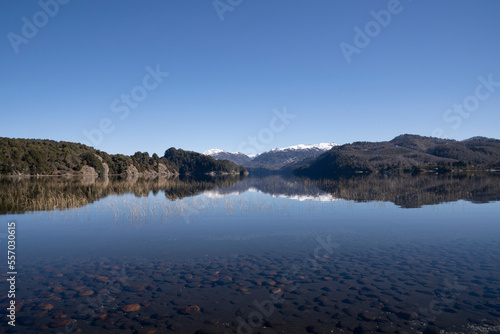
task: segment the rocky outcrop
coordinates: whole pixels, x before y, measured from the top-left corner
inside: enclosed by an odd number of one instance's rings
[[[85,177],[97,177],[99,176],[95,169],[94,168],[87,165],[84,165],[80,171],[80,173]]]
[[[140,174],[136,167],[132,165],[131,165],[129,166],[128,166],[125,172],[125,176],[128,177],[138,177]]]
[[[99,175],[94,168],[86,165],[85,166],[84,165],[80,171],[80,172],[82,176],[82,184],[87,185],[89,185],[93,184],[98,177]]]
[[[161,175],[174,175],[174,174],[170,172],[167,168],[165,164],[159,163],[158,166],[158,174]]]
[[[96,154],[95,155],[100,161],[103,166],[104,171],[103,171],[102,175],[99,176],[106,178],[107,178],[109,174],[109,168],[108,164],[104,162],[103,158]]]

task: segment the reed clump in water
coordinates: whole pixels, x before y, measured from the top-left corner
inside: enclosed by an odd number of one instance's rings
[[[173,200],[194,195],[203,191],[220,186],[229,185],[238,181],[238,178],[231,177],[219,179],[196,180],[192,179],[182,180],[167,177],[116,179],[93,179],[49,177],[30,177],[10,178],[0,178],[0,214],[14,213],[30,211],[39,211],[62,210],[81,207],[113,194],[119,195],[128,193],[132,193],[137,197],[145,197],[151,193],[156,194],[160,191],[164,191],[168,199]]]

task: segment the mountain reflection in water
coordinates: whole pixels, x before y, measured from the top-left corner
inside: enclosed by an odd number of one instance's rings
[[[263,177],[254,177],[192,178],[173,178],[93,179],[89,180],[45,177],[37,178],[0,178],[0,214],[58,210],[81,207],[112,195],[133,194],[137,197],[144,197],[152,193],[156,196],[161,190],[169,201],[200,195],[211,198],[219,198],[251,192],[268,194],[274,197],[293,199],[301,201],[336,201],[340,199],[359,202],[379,201],[384,202],[391,202],[403,208],[417,208],[422,206],[462,200],[478,203],[484,203],[500,200],[500,173],[468,175],[449,175],[409,176],[388,177],[372,175],[323,180],[313,180],[275,175]]]
[[[499,174],[431,175],[388,177],[368,175],[330,180],[314,180],[273,175],[265,177],[185,178],[146,178],[124,179],[0,178],[0,211],[3,221],[15,221],[20,285],[16,294],[18,330],[23,333],[270,333],[274,334],[331,333],[454,333],[493,333],[499,329],[500,268],[498,264],[500,229],[498,222],[500,179]],[[9,299],[0,299],[0,314],[5,317]]]

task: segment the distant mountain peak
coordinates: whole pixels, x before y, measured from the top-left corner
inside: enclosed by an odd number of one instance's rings
[[[239,165],[242,165],[247,162],[251,160],[252,158],[240,152],[230,152],[220,149],[211,149],[204,152],[202,153],[205,155],[210,156],[218,160],[228,160],[233,162]]]
[[[215,154],[222,153],[230,153],[226,151],[221,149],[210,149],[208,150],[203,152],[202,154],[206,155],[210,155],[210,156]]]
[[[219,149],[211,149],[206,151],[205,151],[201,154],[206,155],[216,155],[222,153],[237,155],[242,155],[251,156],[240,152],[230,152],[225,150]]]
[[[238,152],[230,152],[219,149],[213,149],[203,152],[204,155],[208,155],[220,160],[228,160],[240,165],[259,168],[272,169],[278,169],[284,166],[292,163],[296,163],[305,159],[313,158],[339,145],[335,143],[318,143],[320,144],[307,145],[301,144],[282,148],[278,148],[263,152],[259,154],[252,155],[248,155]]]
[[[461,141],[464,142],[479,141],[481,140],[483,141],[496,140],[494,139],[482,136],[474,136],[476,137],[472,137]]]
[[[308,145],[300,144],[283,148],[277,148],[270,151],[276,151],[297,150],[308,150],[312,149],[326,151],[336,146],[340,146],[338,144],[331,142],[333,143],[323,143]]]

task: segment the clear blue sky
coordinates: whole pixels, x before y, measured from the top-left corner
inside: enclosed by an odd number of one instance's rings
[[[401,0],[399,6],[389,1],[356,1],[298,0],[290,1],[246,0],[222,13],[215,9],[212,1],[114,1],[72,0],[56,9],[54,0],[30,1],[0,1],[0,137],[37,138],[89,143],[82,131],[93,132],[96,148],[112,153],[132,154],[138,150],[161,154],[171,146],[196,151],[217,148],[248,153],[303,143],[369,141],[388,140],[401,133],[431,135],[440,128],[440,136],[461,140],[474,135],[500,138],[500,85],[479,88],[480,100],[475,96],[480,76],[500,83],[500,2],[496,0],[474,1]],[[365,32],[367,23],[372,35],[369,45],[358,44],[358,53],[352,53],[348,64],[339,44],[344,42],[355,47],[355,26]],[[393,11],[390,21],[375,24],[371,11],[379,12],[389,8]],[[275,118],[274,110],[282,111],[286,107],[287,112],[296,116],[285,125]],[[157,68],[170,74],[157,83],[147,74]],[[465,101],[472,112],[445,111]],[[126,102],[121,98],[132,93],[139,100]],[[256,137],[257,145],[248,143],[248,136]],[[100,122],[106,131],[97,130]]]

